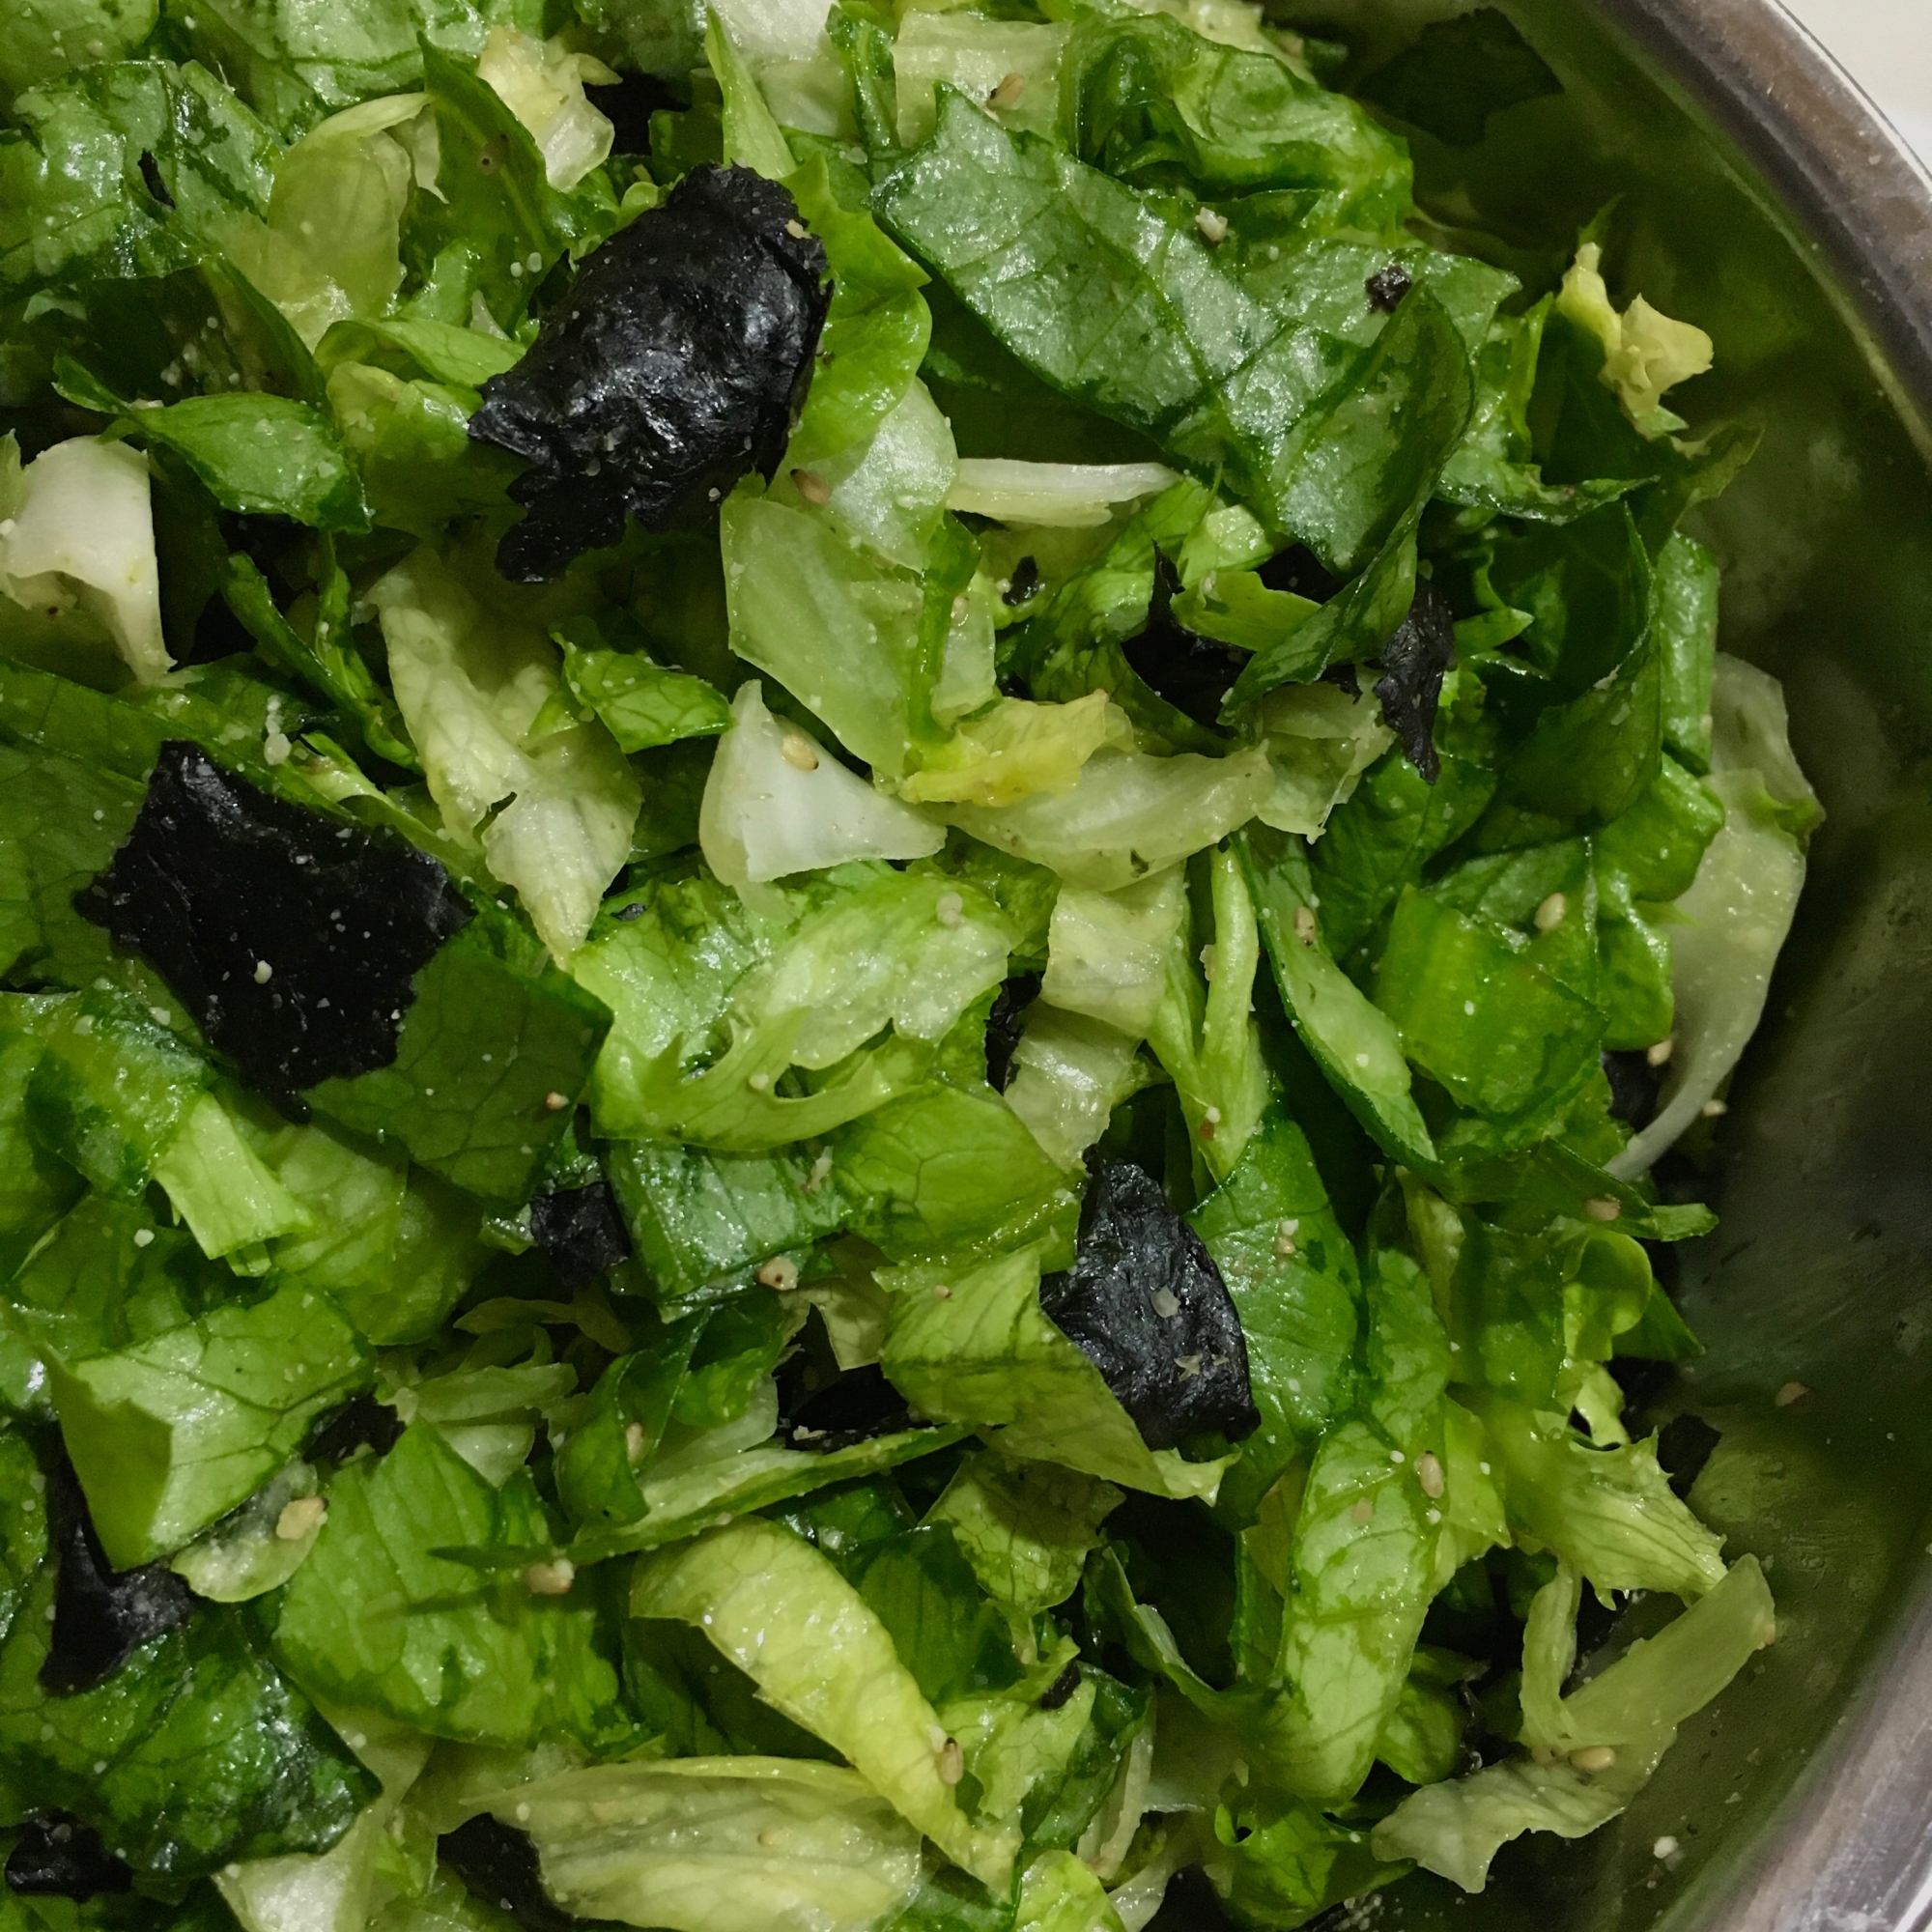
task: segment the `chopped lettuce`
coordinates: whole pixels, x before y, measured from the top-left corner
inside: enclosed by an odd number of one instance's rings
[[[957,1801],[957,1776],[946,1777],[949,1739],[875,1613],[827,1558],[782,1527],[753,1520],[710,1532],[644,1567],[632,1593],[633,1614],[695,1622],[723,1655],[751,1676],[767,1701],[838,1749],[866,1782],[952,1860],[989,1886],[1004,1889],[1012,1871],[1017,1833],[975,1827]]]

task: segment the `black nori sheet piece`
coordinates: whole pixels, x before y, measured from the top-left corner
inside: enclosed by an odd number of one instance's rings
[[[779,1442],[781,1446],[824,1454],[912,1427],[909,1405],[875,1363],[840,1373],[826,1381],[815,1382],[816,1369],[808,1351],[800,1350],[780,1367],[777,1379],[780,1413]]]
[[[341,1463],[367,1448],[379,1458],[390,1453],[403,1435],[405,1426],[397,1409],[363,1391],[316,1418],[309,1431],[302,1449],[303,1460],[318,1463]]]
[[[475,1896],[511,1917],[524,1932],[571,1932],[582,1922],[554,1903],[542,1888],[538,1856],[529,1835],[484,1813],[471,1818],[438,1840],[439,1857]]]
[[[1048,1712],[1060,1709],[1068,1702],[1082,1682],[1082,1674],[1077,1659],[1068,1662],[1037,1699],[1037,1707]]]
[[[628,514],[652,530],[700,526],[748,470],[773,475],[803,404],[830,298],[823,246],[804,228],[789,191],[747,168],[701,165],[684,176],[661,207],[639,217],[587,258],[573,287],[515,369],[488,381],[469,433],[529,463],[509,490],[527,514],[502,537],[497,564],[504,576],[526,582],[553,579],[580,553],[617,542]]]
[[[1391,315],[1401,304],[1413,286],[1409,272],[1399,263],[1391,263],[1369,277],[1364,286],[1371,310]]]
[[[53,1548],[58,1567],[50,1645],[39,1677],[43,1689],[57,1694],[87,1690],[107,1679],[142,1645],[188,1622],[196,1601],[184,1580],[160,1562],[119,1573],[110,1568],[92,1523],[84,1493],[70,1462],[63,1455],[50,1470],[46,1492]]]
[[[1159,556],[1147,624],[1137,636],[1122,644],[1122,652],[1134,672],[1160,697],[1196,723],[1213,727],[1228,694],[1249,661],[1249,654],[1188,630],[1172,615],[1172,600],[1179,587],[1179,579],[1165,556]]]
[[[552,1264],[563,1285],[574,1289],[586,1286],[597,1276],[630,1257],[633,1247],[613,1193],[607,1182],[597,1181],[589,1185],[537,1196],[529,1203],[532,1238]]]
[[[988,1014],[985,1035],[987,1080],[995,1091],[1004,1093],[1010,1084],[1013,1070],[1013,1057],[1023,1032],[1026,1012],[1038,995],[1042,981],[1039,974],[1027,973],[1011,976],[1003,982]]]
[[[193,1015],[211,1043],[237,1063],[246,1079],[295,1119],[307,1118],[298,1092],[328,1078],[355,1076],[393,1063],[403,1015],[413,999],[412,977],[472,915],[436,861],[271,797],[214,763],[197,744],[164,743],[135,825],[105,871],[74,896],[77,909],[126,949],[145,956]]]
[[[1083,1203],[1074,1267],[1041,1281],[1039,1301],[1048,1316],[1093,1361],[1151,1449],[1169,1449],[1211,1431],[1237,1441],[1259,1427],[1242,1328],[1218,1268],[1200,1237],[1171,1208],[1157,1182],[1141,1168],[1124,1161],[1102,1166],[1093,1175]],[[1156,1298],[1174,1311],[1164,1316],[1156,1310]]]
[[[83,1902],[100,1894],[127,1892],[132,1886],[131,1868],[108,1851],[98,1832],[65,1811],[40,1811],[25,1819],[4,1866],[8,1889],[18,1894],[61,1896]]]
[[[1658,1462],[1667,1474],[1670,1488],[1682,1499],[1687,1497],[1723,1434],[1701,1416],[1687,1411],[1674,1417],[1658,1432],[1656,1450]]]
[[[1006,589],[1002,594],[1004,603],[1009,608],[1017,609],[1030,601],[1040,589],[1041,578],[1036,559],[1031,554],[1022,556],[1012,570]]]
[[[1381,702],[1384,722],[1396,734],[1407,757],[1427,782],[1434,784],[1439,777],[1439,761],[1433,736],[1443,675],[1455,659],[1455,620],[1453,609],[1441,592],[1426,581],[1418,583],[1408,615],[1382,647],[1378,662],[1384,672],[1373,689]]]
[[[1649,1124],[1656,1115],[1662,1083],[1662,1069],[1650,1064],[1645,1050],[1604,1051],[1600,1059],[1610,1088],[1609,1114],[1637,1132]]]

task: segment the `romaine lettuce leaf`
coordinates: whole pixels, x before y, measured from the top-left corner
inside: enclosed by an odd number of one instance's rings
[[[297,1449],[313,1416],[346,1398],[366,1376],[365,1356],[353,1330],[324,1299],[291,1286],[253,1305],[215,1307],[193,1322],[107,1354],[50,1361],[51,1390],[66,1443],[88,1497],[103,1547],[116,1568],[132,1568],[178,1548],[243,1499]]]
[[[698,1625],[720,1652],[751,1676],[766,1700],[838,1748],[874,1790],[952,1859],[992,1888],[1004,1889],[1010,1879],[1019,1833],[973,1826],[957,1802],[957,1776],[949,1780],[949,1741],[882,1623],[826,1556],[777,1524],[749,1520],[706,1534],[642,1567],[631,1597],[634,1615],[674,1618]]]
[[[855,862],[774,900],[775,919],[754,918],[728,891],[704,878],[663,881],[643,900],[649,915],[613,920],[572,966],[578,981],[610,1002],[618,1018],[596,1069],[593,1109],[606,1133],[673,1139],[732,1151],[758,1152],[838,1127],[917,1085],[959,1014],[1004,979],[1011,934],[996,905],[967,881]],[[792,1091],[791,1067],[805,1074],[805,1092]]]
[[[1104,1134],[1116,1107],[1157,1077],[1154,1067],[1138,1053],[1136,1039],[1106,1023],[1063,1011],[1041,998],[1028,1011],[1024,1030],[1012,1055],[1012,1074],[1004,1094],[1008,1106],[1026,1125],[1044,1151],[1063,1169],[1074,1170]]]
[[[731,720],[713,759],[699,812],[699,839],[712,872],[728,886],[762,885],[783,877],[857,860],[906,861],[933,856],[945,842],[943,828],[866,782],[795,724],[780,724],[764,704],[761,685],[753,679],[740,688],[731,709]]]
[[[1395,1025],[1335,963],[1324,944],[1317,910],[1319,899],[1302,841],[1251,827],[1236,838],[1255,901],[1257,917],[1285,1008],[1300,1038],[1334,1090],[1378,1144],[1393,1155],[1422,1166],[1433,1166],[1436,1152],[1413,1096],[1411,1076]]]
[[[1524,1736],[1543,1749],[1413,1793],[1375,1828],[1371,1843],[1382,1859],[1413,1861],[1474,1892],[1484,1889],[1491,1861],[1502,1844],[1527,1831],[1549,1831],[1567,1838],[1585,1835],[1622,1811],[1676,1738],[1677,1727],[1711,1700],[1776,1633],[1770,1593],[1754,1556],[1737,1561],[1710,1591],[1657,1635],[1641,1641],[1573,1695],[1558,1698],[1552,1686],[1541,1699],[1553,1722]],[[1560,1577],[1538,1595],[1531,1617],[1549,1611],[1546,1600],[1565,1587]],[[1532,1654],[1525,1649],[1526,1717]],[[1575,1637],[1566,1628],[1563,1663]]]
[[[878,185],[874,204],[886,225],[931,267],[1018,357],[1058,388],[1151,436],[1184,468],[1227,478],[1275,526],[1290,529],[1336,568],[1355,569],[1379,548],[1453,450],[1470,410],[1470,384],[1463,343],[1432,295],[1413,295],[1365,357],[1335,380],[1299,327],[1265,309],[1215,263],[1210,245],[1191,221],[1034,137],[1010,136],[964,97],[950,91],[940,105],[936,136]]]
[[[923,1413],[980,1427],[1004,1456],[1022,1461],[1040,1460],[1153,1494],[1212,1497],[1230,1459],[1189,1463],[1175,1450],[1151,1451],[1093,1363],[1047,1317],[1039,1302],[1040,1251],[1035,1247],[961,1269],[933,1263],[903,1267],[886,1281],[897,1293],[881,1357],[887,1376]]]
[[[844,1201],[846,1224],[896,1259],[926,1254],[970,1252],[983,1244],[1036,1238],[1042,1230],[1070,1223],[1077,1210],[1065,1179],[1017,1113],[993,1092],[932,1081],[904,1094],[839,1131],[833,1141],[831,1176]]]
[[[527,1833],[537,1849],[546,1893],[577,1918],[644,1922],[674,1932],[864,1932],[915,1888],[921,1872],[919,1836],[855,1770],[787,1758],[737,1756],[589,1767],[513,1787],[489,1805],[501,1822]]]
[[[947,817],[974,838],[1010,854],[1046,866],[1071,884],[1098,891],[1116,890],[1165,869],[1216,842],[1252,817],[1272,792],[1272,770],[1259,747],[1216,759],[1188,753],[1165,758],[1103,746],[1086,761],[1072,789],[1061,796],[1040,792],[1008,808],[952,805]]]
[[[0,589],[16,604],[41,611],[65,628],[103,625],[129,671],[143,683],[155,683],[173,665],[162,635],[162,614],[148,466],[144,456],[120,442],[83,437],[53,444],[22,469],[12,433],[0,441],[0,514],[8,525],[0,545]]]
[[[1539,1413],[1500,1396],[1470,1392],[1466,1400],[1485,1426],[1511,1523],[1520,1536],[1556,1551],[1601,1590],[1661,1589],[1692,1601],[1713,1587],[1725,1573],[1719,1551],[1723,1539],[1698,1521],[1671,1490],[1650,1439],[1609,1449],[1593,1448],[1556,1416]]]
[[[1122,1492],[1106,1482],[1042,1463],[1009,1463],[989,1450],[963,1461],[925,1520],[946,1523],[982,1588],[1029,1631],[1037,1613],[1064,1603],[1076,1589],[1088,1551],[1097,1543],[1099,1525],[1122,1499]]]
[[[296,1680],[339,1702],[381,1712],[430,1735],[514,1746],[559,1735],[594,1745],[621,1740],[629,1733],[614,1669],[606,1653],[605,1610],[589,1578],[564,1595],[539,1595],[524,1579],[522,1563],[505,1572],[459,1558],[465,1553],[546,1562],[556,1539],[527,1473],[496,1491],[423,1420],[410,1426],[390,1453],[346,1463],[326,1488],[329,1510],[315,1549],[284,1590],[273,1640],[276,1657]]]
[[[0,1546],[4,1546],[6,1630],[0,1641],[0,1760],[13,1786],[34,1793],[34,1802],[70,1810],[99,1831],[108,1846],[142,1876],[171,1889],[242,1859],[325,1850],[339,1838],[376,1792],[376,1783],[300,1692],[270,1664],[245,1610],[222,1605],[201,1605],[187,1622],[142,1645],[119,1669],[91,1689],[53,1696],[39,1682],[52,1634],[57,1566],[48,1556],[44,1480],[23,1439],[12,1433],[0,1439]]]
[[[1251,1386],[1263,1424],[1243,1442],[1238,1460],[1224,1480],[1217,1506],[1231,1520],[1249,1519],[1296,1455],[1351,1406],[1356,1377],[1355,1352],[1361,1323],[1360,1288],[1354,1254],[1330,1207],[1303,1134],[1276,1101],[1265,1115],[1231,1173],[1188,1218],[1213,1257],[1239,1316],[1247,1349]]]
[[[1724,822],[1705,851],[1691,886],[1677,901],[1670,930],[1672,997],[1677,1039],[1658,1115],[1607,1166],[1624,1180],[1641,1175],[1692,1122],[1735,1066],[1763,1013],[1773,965],[1789,930],[1804,876],[1804,838],[1821,815],[1814,794],[1790,753],[1781,689],[1774,679],[1741,661],[1719,655],[1714,713],[1717,718],[1709,785],[1724,806]]]
[[[1143,12],[1084,23],[1066,48],[1061,108],[1067,144],[1080,158],[1134,185],[1166,185],[1179,176],[1206,194],[1286,188],[1312,190],[1318,204],[1301,219],[1373,234],[1400,229],[1410,202],[1407,159],[1395,141],[1352,100],[1321,87],[1274,54],[1220,44],[1163,13]]]

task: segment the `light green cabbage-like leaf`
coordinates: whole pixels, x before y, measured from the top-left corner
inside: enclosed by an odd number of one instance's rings
[[[631,1602],[634,1615],[676,1618],[698,1626],[723,1655],[750,1676],[768,1702],[839,1750],[865,1781],[948,1856],[990,1887],[1003,1890],[1011,1878],[1018,1830],[976,1828],[957,1802],[956,1783],[946,1776],[948,1739],[882,1623],[828,1558],[778,1524],[753,1520],[709,1532],[654,1559],[639,1572]]]

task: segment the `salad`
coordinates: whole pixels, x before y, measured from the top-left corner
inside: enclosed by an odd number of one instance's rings
[[[1422,1869],[1476,1892],[1511,1839],[1601,1828],[1776,1629],[1763,1571],[1693,1508],[1708,1425],[1656,1426],[1697,1342],[1666,1292],[1672,1244],[1711,1230],[1694,1179],[1792,919],[1818,804],[1791,753],[1776,681],[1718,650],[1719,566],[1682,523],[1749,458],[1750,424],[1693,418],[1712,341],[1642,298],[1615,207],[1500,233],[1411,173],[1559,108],[1560,77],[1491,9],[1366,51],[1274,29],[1245,0],[362,0],[334,10],[184,0],[10,0],[0,71],[0,1773],[7,1926],[418,1932],[612,1922],[675,1932],[1137,1932],[1159,1913],[1285,1930]]]

